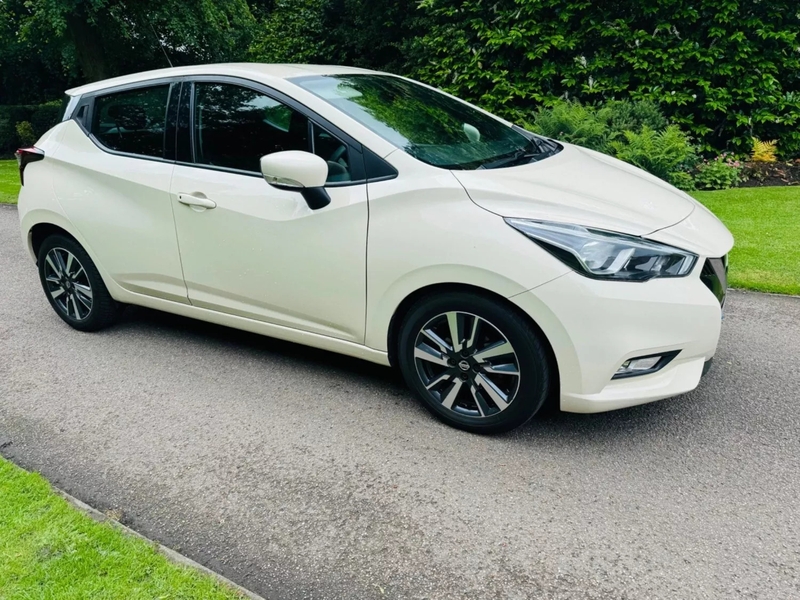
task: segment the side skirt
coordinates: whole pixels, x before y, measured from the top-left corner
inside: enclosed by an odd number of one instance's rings
[[[295,343],[354,357],[386,366],[390,366],[387,352],[377,350],[352,342],[247,318],[149,296],[128,291],[113,283],[109,288],[115,300],[128,304],[136,305],[246,331]]]

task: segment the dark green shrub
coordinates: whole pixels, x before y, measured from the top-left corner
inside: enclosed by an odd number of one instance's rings
[[[16,130],[17,123],[24,121],[29,121],[33,110],[33,106],[23,105],[5,105],[0,107],[0,155],[7,155],[13,153],[19,145],[19,142]]]
[[[34,133],[33,127],[29,121],[22,121],[16,124],[16,134],[20,146],[32,146],[39,137]]]
[[[7,155],[13,153],[21,143],[17,128],[20,123],[27,122],[32,128],[34,141],[57,123],[60,112],[60,100],[38,105],[0,105],[0,155]]]
[[[609,112],[609,123],[612,135],[626,131],[641,132],[644,126],[656,131],[664,130],[670,123],[656,103],[649,100],[632,101],[628,100],[621,101],[610,101],[605,104]]]
[[[33,130],[38,138],[59,122],[58,121],[61,113],[61,101],[53,101],[36,106],[32,112],[30,120]]]

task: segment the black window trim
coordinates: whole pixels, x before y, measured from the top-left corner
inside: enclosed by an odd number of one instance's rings
[[[206,82],[237,85],[254,90],[288,106],[304,115],[309,121],[309,134],[313,123],[340,139],[348,146],[351,157],[357,156],[360,178],[352,181],[326,183],[324,187],[341,187],[366,184],[389,180],[397,177],[397,170],[386,162],[387,166],[396,174],[370,178],[367,175],[364,159],[364,150],[371,151],[350,135],[299,101],[261,82],[242,77],[225,75],[183,75],[143,80],[109,87],[76,96],[77,101],[72,109],[69,119],[74,120],[92,142],[104,152],[122,157],[153,161],[261,178],[263,174],[256,172],[210,165],[204,165],[194,162],[194,83]],[[177,161],[179,128],[178,115],[174,115],[175,123],[165,122],[165,133],[171,129],[175,131],[173,159],[143,155],[119,151],[104,146],[90,131],[97,97],[160,85],[170,85],[168,107],[173,93],[181,94],[183,89],[188,87],[190,95],[190,108],[189,131],[192,156],[192,162]],[[75,117],[85,105],[86,106],[82,120]]]
[[[78,103],[73,111],[73,115],[77,115],[84,104],[86,108],[82,121],[74,117],[71,117],[81,128],[90,140],[100,149],[106,153],[123,157],[174,164],[176,161],[164,158],[162,148],[162,156],[158,157],[119,151],[106,147],[90,130],[94,115],[96,98],[108,95],[144,88],[166,85],[170,86],[165,113],[165,136],[170,124],[166,120],[170,98],[175,88],[180,89],[180,84],[185,77],[164,77],[160,78],[141,81],[106,88],[82,95]]]
[[[350,181],[326,183],[324,187],[343,187],[367,184],[367,179],[363,159],[363,147],[361,143],[332,123],[295,99],[263,83],[240,77],[216,75],[198,75],[186,77],[186,83],[191,84],[192,90],[190,104],[190,125],[193,160],[196,155],[194,147],[194,121],[195,83],[213,83],[235,85],[253,90],[287,106],[305,116],[309,122],[309,133],[311,133],[311,125],[314,124],[330,133],[347,145],[351,158],[358,161],[358,170],[361,177]],[[178,165],[262,178],[262,174],[258,172],[198,163],[177,161]],[[314,142],[309,139],[310,145]]]

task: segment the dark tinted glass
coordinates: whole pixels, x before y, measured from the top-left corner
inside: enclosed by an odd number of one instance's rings
[[[194,127],[195,133],[195,162],[204,164],[256,172],[260,172],[260,157],[274,152],[286,150],[309,151],[308,119],[293,109],[263,94],[247,88],[229,84],[197,83],[196,90]]]
[[[351,181],[350,158],[347,145],[324,129],[314,124],[313,129],[313,148],[314,154],[321,157],[327,161],[328,165],[328,173],[327,182],[330,183]]]
[[[115,150],[135,154],[156,157],[163,157],[166,113],[169,91],[169,85],[154,86],[97,97],[95,101],[91,132],[104,146]]]
[[[291,81],[310,91],[416,158],[433,165],[454,169],[472,169],[489,164],[503,157],[536,150],[530,139],[517,132],[503,122],[440,92],[401,78],[382,75],[355,74],[349,75],[299,77]]]

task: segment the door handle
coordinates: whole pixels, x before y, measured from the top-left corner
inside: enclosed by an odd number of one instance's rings
[[[199,207],[207,209],[212,209],[217,206],[215,202],[203,196],[193,194],[179,193],[178,196],[178,201],[185,205],[193,207]]]

